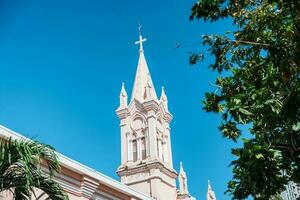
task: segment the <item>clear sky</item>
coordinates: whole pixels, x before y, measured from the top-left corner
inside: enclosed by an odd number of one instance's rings
[[[217,115],[204,113],[201,102],[205,91],[216,90],[208,83],[214,81],[216,74],[208,70],[208,64],[213,62],[213,58],[208,56],[206,61],[194,66],[188,64],[189,51],[206,51],[200,43],[200,35],[208,33],[221,33],[232,27],[228,20],[214,24],[189,21],[190,9],[195,0],[130,0],[126,1],[122,0],[34,0],[2,0],[0,4],[0,123],[22,134],[52,145],[60,152],[118,180],[115,172],[120,163],[120,142],[119,121],[114,112],[120,102],[118,98],[122,81],[126,84],[127,93],[131,94],[138,57],[138,47],[133,44],[138,38],[137,23],[143,24],[143,35],[149,40],[144,44],[145,54],[157,92],[160,97],[161,86],[164,86],[169,100],[169,108],[174,117],[171,127],[171,131],[174,165],[175,169],[179,171],[179,162],[183,161],[184,167],[187,173],[189,190],[198,200],[206,199],[207,181],[209,178],[219,200],[231,198],[223,194],[232,172],[228,166],[233,158],[230,153],[230,149],[234,144],[221,137],[217,129],[220,119]],[[174,48],[179,44],[181,48]]]

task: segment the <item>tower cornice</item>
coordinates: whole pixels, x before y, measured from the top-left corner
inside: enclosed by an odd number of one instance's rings
[[[128,115],[129,117],[129,113],[128,108],[118,108],[116,111],[117,116],[121,119],[123,119],[127,117]]]
[[[158,101],[152,100],[148,101],[147,101],[143,103],[143,105],[146,111],[154,111],[156,113],[159,109],[159,104],[156,102]]]
[[[119,176],[129,176],[134,174],[141,173],[148,171],[152,169],[158,169],[165,174],[171,178],[177,178],[178,174],[174,169],[164,164],[158,160],[154,160],[146,162],[141,161],[139,165],[131,165],[133,166],[128,165],[124,166],[120,166],[117,172]]]
[[[136,99],[134,98],[130,103],[128,107],[129,113],[133,113],[131,112],[135,109],[141,112],[145,111],[144,110],[144,107],[142,103]]]

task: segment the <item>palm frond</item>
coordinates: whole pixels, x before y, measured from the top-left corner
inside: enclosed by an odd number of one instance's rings
[[[0,192],[14,188],[14,192],[15,198],[20,200],[27,199],[33,194],[34,188],[38,188],[44,191],[48,195],[50,199],[60,200],[64,200],[68,199],[60,185],[53,179],[53,175],[59,172],[60,167],[57,155],[53,147],[35,141],[22,139],[20,140],[12,140],[10,137],[8,140],[0,139]],[[49,174],[42,170],[42,166],[46,166],[49,170]]]

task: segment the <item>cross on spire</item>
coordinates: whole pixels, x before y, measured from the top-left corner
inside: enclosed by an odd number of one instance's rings
[[[135,42],[135,44],[139,44],[140,45],[139,52],[143,52],[144,51],[143,48],[143,42],[146,42],[147,39],[142,37],[141,31],[142,27],[140,24],[138,28],[139,32],[139,40]]]

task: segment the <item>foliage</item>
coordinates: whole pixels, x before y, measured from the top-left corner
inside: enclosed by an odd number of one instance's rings
[[[279,195],[277,195],[273,197],[272,198],[271,200],[285,200]]]
[[[13,192],[15,199],[21,200],[30,199],[34,194],[35,196],[34,189],[36,188],[40,189],[48,195],[49,199],[58,200],[66,200],[68,199],[60,185],[53,179],[54,173],[59,171],[59,164],[56,153],[52,147],[35,141],[27,140],[12,140],[11,138],[8,140],[1,139],[0,144],[0,192],[7,190],[9,190]],[[42,170],[42,166],[48,168],[49,173],[47,174]]]
[[[233,170],[233,178],[228,184],[228,191],[236,199],[244,199],[251,195],[256,199],[267,199],[281,192],[288,181],[300,182],[300,31],[300,0],[200,0],[192,6],[191,20],[199,19],[204,21],[213,22],[227,18],[233,21],[234,29],[221,35],[203,35],[203,44],[209,46],[209,51],[215,58],[215,62],[208,67],[220,74],[216,81],[217,91],[205,93],[204,110],[208,112],[214,112],[222,115],[222,121],[219,129],[224,137],[237,141],[241,138],[243,125],[250,126],[251,139],[241,141],[244,145],[231,151],[238,158],[232,162]],[[194,53],[190,59],[190,63],[195,64],[202,59],[202,55]]]

